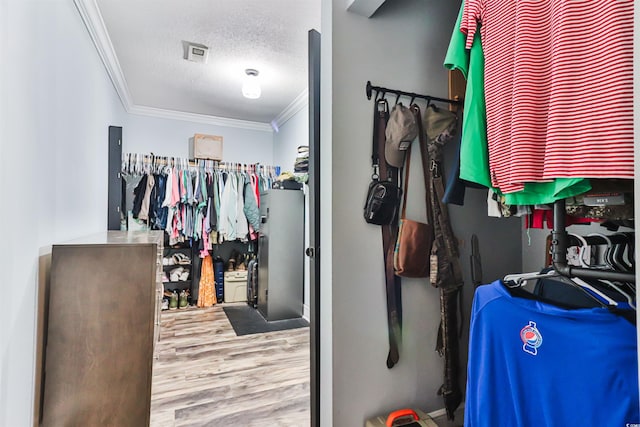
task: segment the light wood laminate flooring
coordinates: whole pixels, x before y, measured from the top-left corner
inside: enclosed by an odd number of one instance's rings
[[[265,426],[306,427],[310,425],[309,328],[303,328],[237,337],[221,306],[217,305],[211,308],[162,311],[160,341],[157,345],[153,373],[151,413],[151,427],[188,426]]]

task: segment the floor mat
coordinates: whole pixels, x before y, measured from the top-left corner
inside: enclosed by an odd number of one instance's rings
[[[237,336],[277,331],[300,328],[309,326],[309,322],[302,318],[298,318],[274,321],[267,322],[257,310],[247,305],[236,306],[222,307],[233,328]]]

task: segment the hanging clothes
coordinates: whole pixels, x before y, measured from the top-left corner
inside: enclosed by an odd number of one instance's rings
[[[450,70],[459,70],[468,82],[464,100],[464,111],[461,136],[460,151],[460,171],[459,175],[461,179],[488,187],[495,191],[500,191],[492,187],[489,166],[486,121],[487,122],[484,84],[484,57],[480,33],[476,32],[470,49],[466,49],[466,37],[460,30],[464,8],[463,1],[454,29],[444,63],[444,67]],[[573,196],[587,191],[591,188],[588,180],[581,178],[557,178],[553,182],[545,183],[525,183],[522,191],[505,194],[505,203],[509,205],[529,205],[551,203],[556,200]]]
[[[558,178],[633,178],[633,31],[633,1],[594,0],[587,2],[569,2],[561,0],[504,2],[499,1],[465,0],[460,29],[466,37],[465,47],[472,50],[476,33],[480,32],[484,57],[484,66],[488,151],[491,185],[504,193],[523,191],[527,182],[543,183]],[[605,109],[594,107],[594,99],[612,100]]]
[[[138,216],[138,219],[146,221],[150,220],[149,219],[149,211],[151,203],[151,195],[153,191],[155,184],[155,178],[153,174],[147,174],[146,186],[140,209]]]
[[[245,215],[244,208],[244,198],[245,176],[241,173],[237,173],[237,191],[236,214],[236,238],[243,241],[247,241],[247,237],[249,233],[249,227],[247,219]]]
[[[132,212],[133,218],[138,219],[139,214],[141,209],[147,187],[148,175],[144,174],[137,186],[134,190],[134,199]]]
[[[200,278],[197,307],[203,308],[206,307],[211,307],[217,303],[215,288],[215,283],[212,258],[209,254],[202,259],[201,275]]]
[[[130,191],[134,193],[134,211],[154,229],[167,231],[170,245],[190,240],[200,241],[197,245],[201,250],[212,250],[212,245],[228,240],[247,240],[248,236],[255,238],[254,228],[246,217],[245,205],[248,201],[247,212],[255,211],[254,205],[258,204],[257,194],[258,175],[254,172],[250,173],[237,170],[239,166],[233,166],[235,170],[227,170],[202,163],[194,167],[183,160],[171,158],[161,165],[146,163],[139,163],[143,157],[147,163],[149,156],[135,155],[135,162],[131,154],[125,154],[128,160],[123,160],[123,171],[127,184],[134,182]],[[266,172],[264,168],[260,168],[265,181],[271,178]]]
[[[247,219],[253,228],[253,230],[259,230],[260,222],[260,214],[255,195],[251,181],[250,181],[245,184],[244,189],[244,208],[243,206],[244,213]],[[250,179],[253,180],[252,176]]]
[[[464,420],[467,427],[519,426],[624,426],[640,423],[636,328],[629,321],[605,308],[565,309],[539,301],[512,296],[501,281],[476,288],[471,317],[468,370]],[[509,390],[497,397],[498,390]],[[557,393],[566,391],[560,399]]]

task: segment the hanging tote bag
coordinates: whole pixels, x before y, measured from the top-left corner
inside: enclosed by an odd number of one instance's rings
[[[430,271],[429,258],[434,238],[434,234],[428,200],[426,204],[428,224],[412,220],[406,218],[406,209],[411,157],[411,147],[407,153],[405,181],[400,222],[397,240],[394,253],[394,264],[395,274],[402,277],[415,278],[429,277]],[[411,108],[417,116],[419,139],[419,144],[426,144],[421,123],[421,116],[419,107],[414,104]],[[427,165],[423,158],[423,171],[426,189],[430,183]]]

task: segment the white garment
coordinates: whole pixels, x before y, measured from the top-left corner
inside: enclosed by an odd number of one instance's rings
[[[148,221],[149,217],[150,202],[151,196],[152,191],[155,184],[155,179],[153,174],[147,174],[147,183],[140,210],[137,218],[144,221]]]
[[[501,210],[498,201],[493,198],[495,194],[493,190],[489,189],[488,192],[487,200],[488,214],[489,217],[496,217],[501,218],[502,216]],[[498,197],[500,196],[495,196]]]
[[[232,173],[228,173],[226,182],[222,191],[220,206],[220,221],[218,227],[218,231],[222,240],[235,240],[235,229],[236,197],[232,190],[234,178]],[[220,182],[222,185],[223,181],[221,176]]]
[[[172,176],[173,178],[173,173],[171,168],[168,168],[166,172],[166,176],[165,195],[162,205],[162,207],[169,207],[171,204],[172,187],[173,183]]]
[[[237,174],[237,189],[236,187],[237,195],[236,218],[236,232],[237,238],[243,241],[247,241],[247,236],[249,232],[249,228],[248,223],[246,216],[244,212],[244,198],[245,178],[243,174]]]

